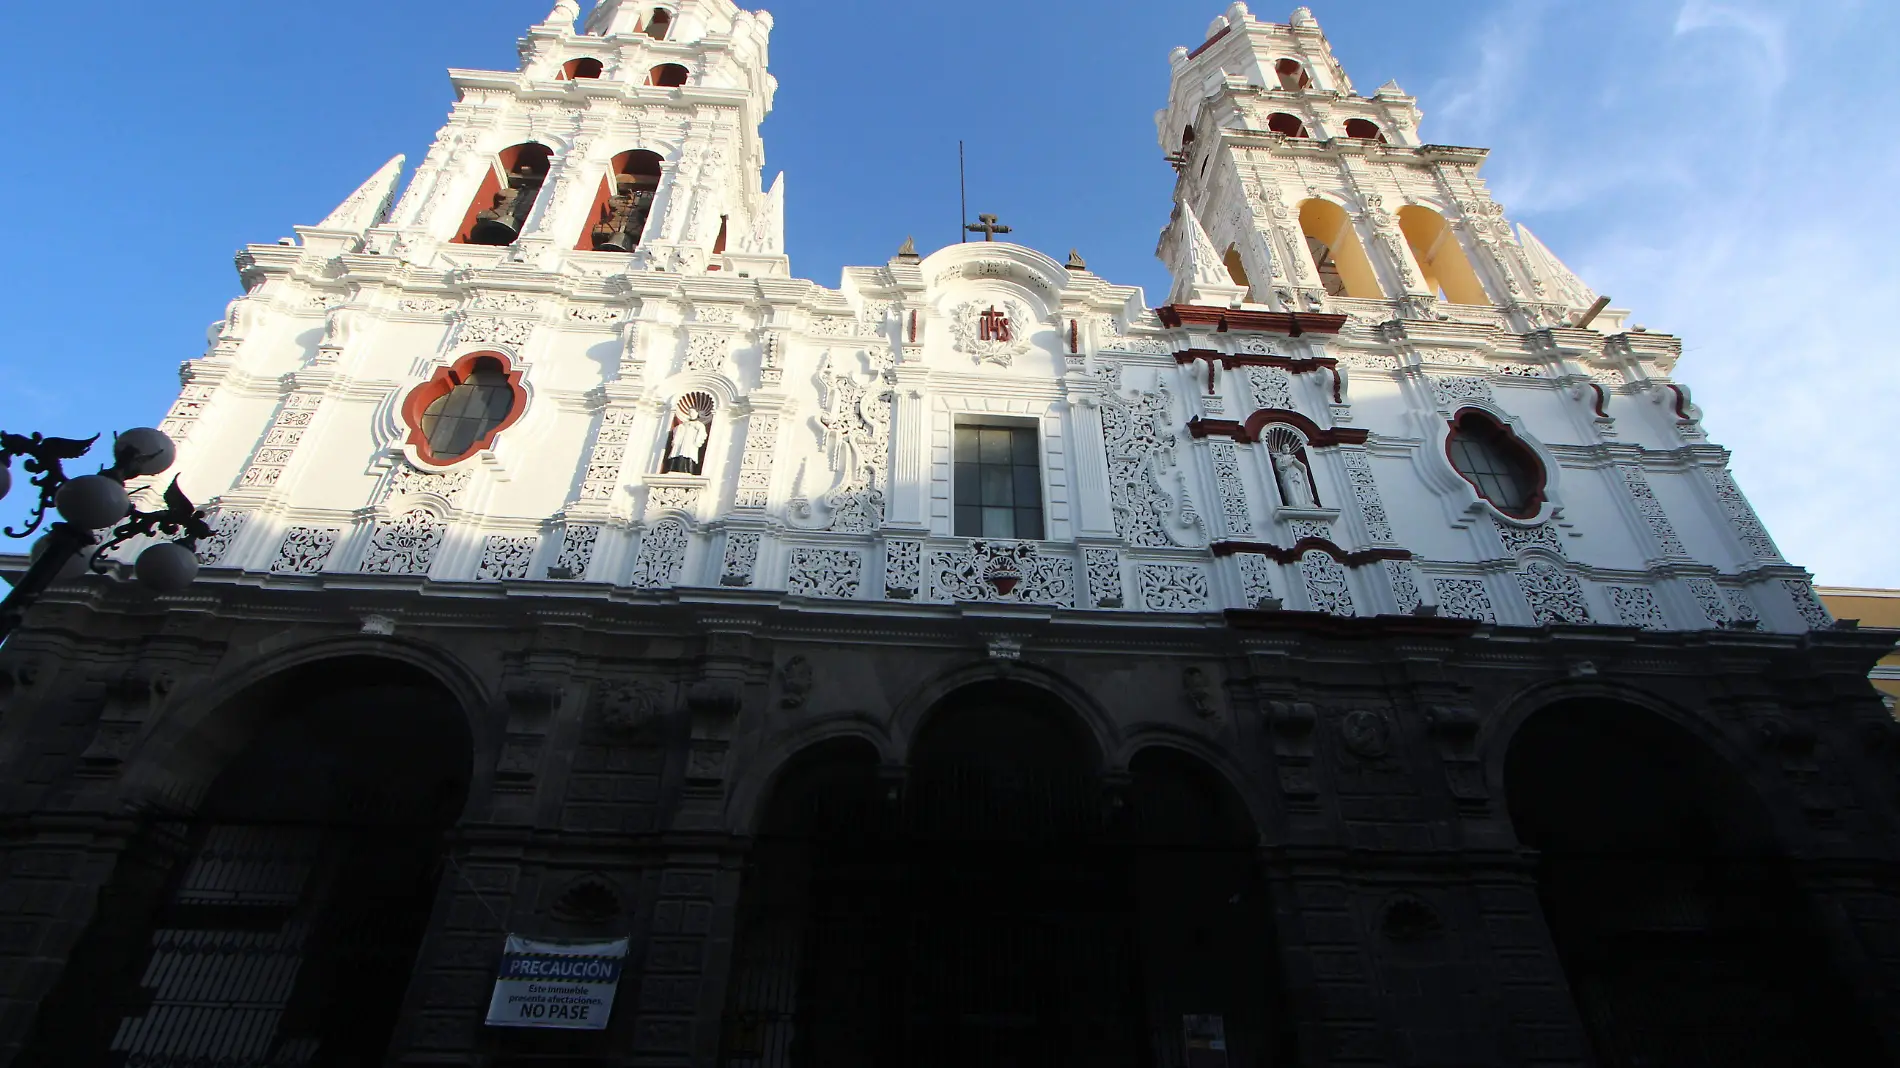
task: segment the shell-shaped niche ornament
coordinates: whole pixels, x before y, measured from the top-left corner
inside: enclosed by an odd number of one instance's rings
[[[673,424],[669,432],[663,470],[667,473],[698,475],[702,473],[716,403],[711,395],[701,390],[682,395],[675,403]]]

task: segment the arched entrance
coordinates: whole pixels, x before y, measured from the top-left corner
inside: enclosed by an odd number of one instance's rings
[[[1251,825],[1223,783],[1197,761],[1164,750],[1144,751],[1125,779],[1103,776],[1100,757],[1072,712],[1039,688],[989,681],[952,693],[925,719],[905,775],[881,774],[870,744],[836,740],[802,754],[782,775],[768,807],[745,885],[720,1064],[764,1068],[903,1064],[971,1068],[1085,1065],[1106,1068],[1186,1064],[1187,1031],[1223,1033],[1232,1065],[1274,1065],[1280,1034],[1265,892],[1253,865]]]
[[[459,705],[439,681],[412,666],[381,658],[351,657],[317,662],[279,674],[247,690],[210,719],[226,733],[199,739],[203,746],[227,744],[236,751],[194,812],[156,816],[103,894],[94,920],[45,1004],[24,1064],[73,1066],[133,1064],[156,1068],[201,1064],[366,1065],[382,1063],[438,885],[442,840],[464,805],[473,752],[469,729]]]
[[[1564,702],[1535,713],[1512,739],[1504,768],[1509,809],[1519,840],[1539,851],[1539,886],[1545,914],[1586,1029],[1604,1068],[1736,1066],[1845,1066],[1884,1063],[1883,1055],[1829,962],[1757,796],[1734,768],[1687,731],[1648,710],[1606,701]]]

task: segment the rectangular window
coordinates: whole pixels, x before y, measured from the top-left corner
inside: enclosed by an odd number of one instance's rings
[[[964,425],[955,427],[954,454],[954,530],[955,536],[1038,541],[1044,537],[1038,434],[1034,427]]]

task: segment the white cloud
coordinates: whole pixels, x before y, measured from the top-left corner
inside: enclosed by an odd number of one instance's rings
[[[1687,352],[1677,375],[1693,387],[1713,440],[1734,450],[1734,470],[1786,554],[1826,583],[1900,586],[1900,554],[1888,533],[1900,527],[1900,502],[1886,473],[1900,400],[1900,346],[1884,323],[1900,296],[1900,263],[1891,251],[1900,230],[1887,206],[1900,171],[1900,153],[1886,139],[1854,134],[1885,127],[1880,107],[1890,63],[1872,59],[1900,17],[1843,0],[1803,5],[1798,21],[1763,3],[1687,0],[1672,12],[1645,0],[1558,7],[1532,0],[1511,0],[1473,29],[1466,72],[1430,95],[1449,100],[1432,135],[1494,148],[1486,176],[1513,215],[1527,222],[1595,288],[1637,312],[1636,321],[1683,336]]]

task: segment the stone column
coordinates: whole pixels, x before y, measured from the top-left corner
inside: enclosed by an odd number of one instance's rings
[[[1092,388],[1084,388],[1070,378],[1068,400],[1069,460],[1074,476],[1076,531],[1079,538],[1111,538],[1116,537],[1099,394]]]
[[[893,370],[893,391],[896,402],[892,432],[892,455],[890,489],[890,507],[887,526],[927,533],[929,525],[930,476],[929,433],[930,413],[923,387],[929,372],[923,365],[905,364]]]

